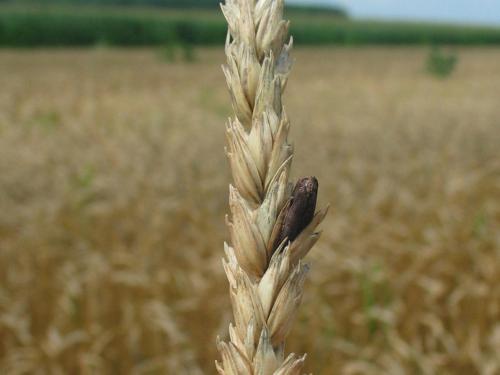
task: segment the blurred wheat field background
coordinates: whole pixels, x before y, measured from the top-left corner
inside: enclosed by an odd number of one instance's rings
[[[221,262],[229,175],[224,153],[224,123],[231,110],[222,72],[223,50],[197,49],[197,61],[164,63],[155,50],[97,49],[89,50],[0,51],[0,314],[0,374],[214,374],[215,336],[224,335],[231,313]],[[437,79],[425,73],[426,48],[362,48],[299,48],[285,103],[292,122],[292,137],[296,142],[295,178],[314,172],[320,183],[321,204],[332,203],[321,240],[309,257],[312,267],[300,313],[287,350],[308,353],[307,370],[318,374],[459,374],[500,375],[500,65],[499,49],[460,48],[458,69],[449,79]]]

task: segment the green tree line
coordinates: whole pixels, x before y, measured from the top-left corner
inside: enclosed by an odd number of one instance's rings
[[[19,5],[51,5],[55,4],[66,5],[79,5],[126,6],[135,6],[146,7],[150,6],[177,9],[219,9],[219,4],[224,0],[35,0],[0,0],[0,3]],[[341,17],[347,17],[347,12],[342,7],[316,5],[312,6],[300,5],[287,5],[287,8],[293,12],[298,12],[310,14],[318,13],[334,15]]]

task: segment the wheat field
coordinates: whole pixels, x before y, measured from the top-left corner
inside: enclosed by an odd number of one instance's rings
[[[165,63],[154,50],[84,50],[0,51],[0,374],[215,374],[216,335],[225,337],[231,316],[227,284],[221,267],[229,177],[224,151],[224,123],[232,111],[220,65],[224,60],[222,49],[196,50],[197,61]],[[308,257],[312,268],[300,312],[286,351],[307,352],[306,370],[315,374],[356,374],[500,375],[500,63],[500,49],[458,49],[459,64],[449,79],[434,78],[425,73],[426,48],[367,48],[297,49],[285,103],[292,125],[291,139],[296,141],[293,179],[314,173],[320,182],[320,206],[330,203],[330,213],[322,226],[324,235]]]

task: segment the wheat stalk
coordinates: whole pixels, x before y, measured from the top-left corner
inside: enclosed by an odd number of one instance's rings
[[[300,179],[293,190],[289,180],[293,148],[287,141],[290,126],[281,99],[292,64],[290,56],[292,39],[287,43],[289,23],[283,19],[284,0],[227,0],[221,7],[230,28],[225,48],[227,63],[223,68],[232,99],[235,118],[229,120],[226,131],[228,143],[227,153],[234,182],[230,187],[229,197],[231,217],[226,220],[230,233],[232,246],[225,244],[225,257],[223,264],[230,286],[230,294],[235,322],[229,326],[230,342],[217,341],[222,358],[222,363],[216,362],[217,369],[221,375],[280,375],[299,374],[306,357],[292,354],[285,358],[284,343],[292,324],[303,294],[303,284],[309,267],[301,261],[320,236],[316,229],[326,214],[326,209],[314,214],[318,184],[314,177]]]

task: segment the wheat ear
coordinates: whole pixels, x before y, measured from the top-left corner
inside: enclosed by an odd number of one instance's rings
[[[221,363],[216,362],[218,372],[223,375],[287,375],[300,373],[306,356],[291,354],[285,358],[284,343],[301,300],[304,280],[309,267],[301,261],[320,236],[316,229],[326,214],[326,209],[314,214],[318,184],[314,177],[300,179],[295,188],[289,182],[289,172],[294,148],[287,141],[290,126],[281,99],[291,67],[292,38],[287,44],[289,23],[283,19],[284,0],[228,0],[221,6],[229,26],[225,49],[228,63],[223,68],[231,96],[235,117],[229,120],[226,131],[228,144],[227,151],[234,183],[230,185],[229,198],[231,215],[227,222],[231,238],[231,245],[225,244],[225,257],[223,264],[229,283],[234,322],[229,328],[230,342],[217,341],[222,358]]]

